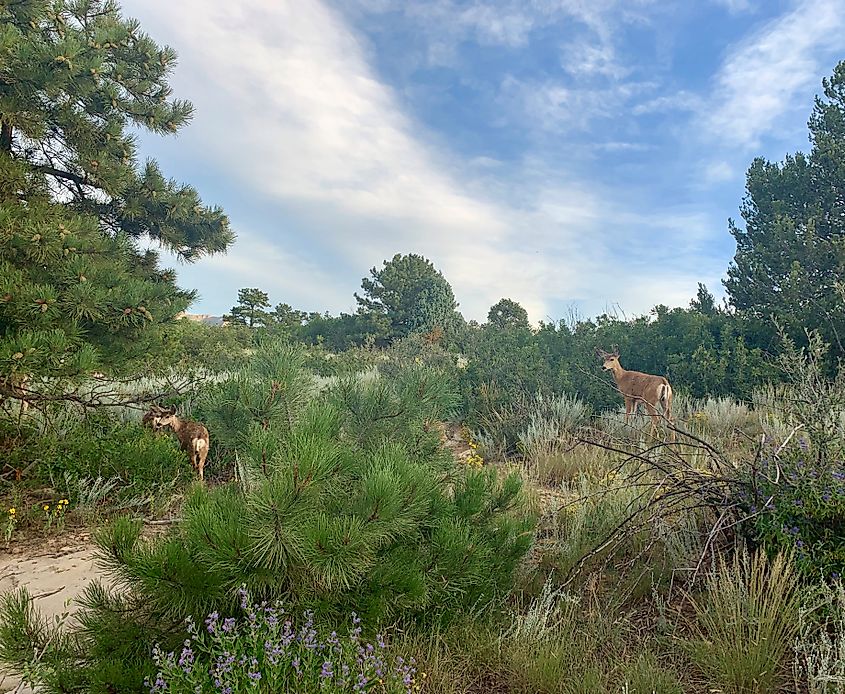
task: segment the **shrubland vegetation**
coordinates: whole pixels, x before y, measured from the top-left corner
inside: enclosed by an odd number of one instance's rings
[[[730,225],[739,245],[722,307],[703,285],[688,308],[656,307],[650,316],[577,318],[531,327],[525,310],[511,298],[495,303],[484,324],[464,321],[448,280],[421,255],[396,255],[364,278],[357,313],[335,317],[276,304],[259,288],[243,288],[223,328],[174,319],[193,299],[140,243],[150,237],[190,260],[227,249],[233,238],[222,210],[202,206],[194,189],[165,179],[154,163],[138,164],[130,128],[175,133],[190,117],[191,105],[171,99],[167,78],[175,60],[107,1],[1,2],[0,63],[0,442],[5,541],[93,526],[108,582],[93,581],[79,600],[74,619],[44,621],[26,590],[11,592],[0,599],[0,662],[49,692],[330,691],[427,692],[845,692],[845,375],[842,366],[841,252],[845,150],[845,63],[838,65],[812,111],[812,152],[750,166],[742,226]],[[594,350],[616,345],[626,367],[668,376],[675,390],[676,439],[652,438],[642,420],[624,424],[619,395],[599,368]],[[205,485],[198,484],[176,440],[143,424],[142,415],[156,401],[206,424],[212,436]]]

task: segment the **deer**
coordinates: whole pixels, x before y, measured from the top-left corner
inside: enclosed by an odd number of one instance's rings
[[[671,411],[673,394],[671,386],[665,377],[624,369],[620,362],[618,349],[614,347],[614,351],[609,353],[599,349],[597,353],[603,363],[603,369],[612,372],[617,388],[623,397],[625,404],[625,420],[626,426],[632,412],[636,414],[640,405],[644,405],[651,419],[651,434],[656,433],[658,416],[663,417],[671,426],[673,422]],[[670,435],[674,441],[674,431],[670,430]]]
[[[141,422],[142,426],[153,429],[155,432],[158,428],[159,422],[165,411],[159,404],[152,404],[147,412],[143,416]]]
[[[182,449],[188,456],[193,467],[197,470],[200,481],[204,482],[204,467],[209,448],[209,433],[206,427],[201,423],[177,417],[175,406],[168,409],[159,409],[158,413],[153,415],[151,419],[154,429],[171,428],[179,441]],[[149,414],[155,411],[151,409]]]

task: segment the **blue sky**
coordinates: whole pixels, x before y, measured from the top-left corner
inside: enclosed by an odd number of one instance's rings
[[[305,310],[353,311],[355,293],[368,269],[397,253],[417,252],[431,259],[450,281],[466,318],[481,319],[501,296],[522,302],[533,321],[565,318],[573,309],[586,317],[616,306],[629,316],[643,314],[656,304],[687,305],[700,280],[721,296],[721,280],[735,250],[726,219],[738,216],[745,171],[755,155],[775,159],[808,146],[806,122],[822,79],[845,54],[845,0],[240,0],[123,0],[125,14],[138,18],[153,38],[176,48],[181,59],[172,81],[178,97],[191,99],[197,110],[193,123],[174,138],[142,137],[142,155],[156,157],[169,175],[197,186],[206,202],[224,206],[239,237],[229,254],[178,268],[181,283],[201,292],[193,311],[220,314],[232,307],[239,287],[259,286],[272,298]]]

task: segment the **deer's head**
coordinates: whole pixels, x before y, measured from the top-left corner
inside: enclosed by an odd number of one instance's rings
[[[152,427],[154,430],[158,428],[159,422],[165,411],[160,405],[153,403],[150,408],[142,417],[142,425]]]
[[[145,426],[151,427],[155,432],[162,428],[162,421],[164,418],[176,413],[176,408],[166,409],[160,405],[154,404],[146,412],[140,422]]]
[[[173,427],[177,419],[176,411],[176,407],[174,406],[170,408],[163,410],[157,420],[157,424],[156,428]]]
[[[611,353],[597,348],[597,355],[602,362],[604,369],[612,371],[622,367],[619,361],[619,352],[616,346]]]

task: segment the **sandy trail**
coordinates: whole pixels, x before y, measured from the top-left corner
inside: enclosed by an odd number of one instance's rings
[[[104,578],[96,563],[93,546],[88,533],[76,533],[55,538],[45,538],[23,544],[13,544],[10,550],[0,549],[0,594],[21,587],[28,589],[42,615],[52,621],[55,616],[68,612],[72,614],[75,610],[74,600],[94,578]],[[0,692],[15,691],[19,694],[32,693],[31,689],[21,686],[18,678],[0,671]]]

